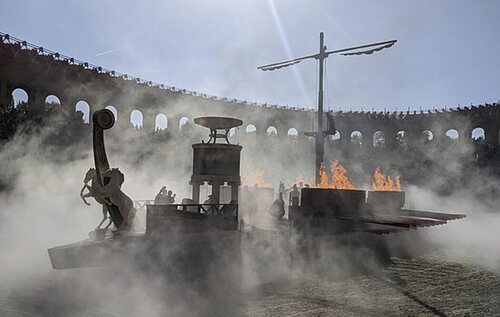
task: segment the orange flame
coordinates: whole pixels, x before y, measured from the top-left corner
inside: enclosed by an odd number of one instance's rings
[[[305,183],[305,181],[303,175],[298,175],[293,182],[288,184],[290,186],[288,187],[292,187],[294,183],[295,184]]]
[[[272,185],[265,180],[264,177],[265,173],[265,169],[257,169],[253,175],[249,173],[246,174],[241,176],[241,180],[242,186],[246,186],[248,187],[253,186],[263,188],[272,188]],[[255,183],[252,183],[253,179],[255,179]]]
[[[334,188],[339,189],[354,189],[354,187],[350,181],[347,175],[347,170],[337,161],[335,161],[330,163],[330,167],[332,172],[332,180]]]
[[[327,173],[323,162],[321,162],[319,174],[320,178],[320,182],[314,187],[321,188],[333,188],[329,181]]]
[[[250,177],[247,175],[243,176],[241,176],[241,180],[242,186],[251,186],[251,184]]]
[[[256,186],[262,188],[272,188],[272,185],[266,181],[264,179],[265,169],[257,169],[256,174]]]
[[[372,189],[376,191],[402,191],[401,185],[400,182],[399,177],[395,177],[394,181],[390,176],[386,176],[381,172],[379,167],[377,167],[374,173],[374,180],[372,183]]]
[[[354,189],[353,185],[350,181],[347,175],[347,171],[338,161],[330,162],[330,167],[332,176],[332,180],[330,181],[325,167],[323,163],[321,164],[320,171],[320,183],[316,184],[315,188],[320,188],[343,189]]]

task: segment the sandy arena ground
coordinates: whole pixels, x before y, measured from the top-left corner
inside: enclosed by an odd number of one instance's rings
[[[443,261],[433,258],[420,258],[409,260],[393,258],[393,262],[377,277],[370,275],[357,276],[341,282],[331,282],[316,278],[299,281],[292,281],[287,284],[270,284],[263,286],[258,295],[250,301],[245,310],[247,316],[500,316],[500,275],[481,269]]]
[[[500,316],[500,274],[487,269],[444,261],[436,257],[427,256],[413,259],[392,258],[392,263],[376,274],[365,274],[350,277],[341,281],[330,281],[314,277],[274,282],[261,285],[245,294],[245,298],[238,310],[244,316]],[[67,298],[63,296],[64,290],[57,290],[58,285],[51,282],[58,273],[53,272],[43,277],[25,277],[22,281],[16,280],[15,285],[0,283],[0,316],[137,316],[159,316],[146,307],[132,312],[109,301],[84,300],[85,292],[81,298],[73,296]],[[172,316],[182,315],[182,312],[173,310]],[[73,286],[64,285],[69,289]]]

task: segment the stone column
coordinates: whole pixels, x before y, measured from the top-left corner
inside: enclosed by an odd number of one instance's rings
[[[396,149],[397,147],[397,142],[396,137],[397,131],[391,130],[383,130],[385,141],[385,146],[387,150],[392,151]]]
[[[29,96],[29,110],[36,112],[38,112],[42,111],[45,105],[44,94],[43,94],[41,89],[37,87],[32,89],[31,89],[27,92]]]
[[[219,204],[220,202],[220,186],[223,184],[220,182],[209,182],[209,186],[210,184],[212,187],[212,196],[213,202],[211,203]]]
[[[158,110],[153,110],[146,108],[144,108],[140,110],[142,112],[143,116],[143,130],[148,132],[149,133],[153,132],[155,130],[156,116],[159,112]],[[192,119],[193,118],[189,119],[192,120]]]
[[[414,148],[418,145],[420,140],[421,140],[421,135],[419,139],[419,136],[418,131],[410,128],[406,130],[405,131],[405,136],[408,149],[409,148]]]
[[[3,79],[1,80],[0,81],[0,107],[5,108],[6,108],[9,103],[10,100],[8,92],[7,81]]]
[[[436,144],[443,143],[446,139],[446,134],[445,136],[446,131],[443,129],[438,129],[434,131],[433,132],[433,142],[438,143]]]
[[[72,95],[60,95],[62,96],[58,96],[60,100],[61,104],[61,110],[67,114],[71,113],[75,111],[76,102],[78,101],[78,98]]]
[[[486,143],[491,145],[495,145],[499,143],[499,130],[495,127],[492,125],[484,128],[485,132],[485,141]]]
[[[197,204],[199,203],[200,193],[200,186],[203,185],[204,182],[191,182],[192,188],[192,197],[193,201]]]
[[[239,188],[240,182],[231,182],[227,184],[231,186],[231,200],[230,202],[238,203]],[[238,219],[239,215],[239,212],[238,207],[234,207],[234,209],[231,209],[235,211],[235,215]]]
[[[231,200],[236,202],[236,203],[238,202],[239,186],[239,182],[231,182],[227,184],[230,186],[231,186]]]
[[[459,135],[459,139],[458,142],[465,143],[471,143],[472,141],[471,132],[472,134],[472,129],[466,128],[468,129],[457,129]]]

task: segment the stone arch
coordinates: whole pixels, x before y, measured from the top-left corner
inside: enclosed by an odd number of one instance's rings
[[[429,143],[434,139],[434,135],[432,131],[428,130],[424,130],[422,133],[422,139],[424,143]]]
[[[395,136],[396,142],[397,145],[401,147],[407,147],[408,143],[408,138],[407,134],[405,130],[399,130],[396,134]]]
[[[189,126],[190,120],[188,117],[184,116],[179,120],[179,130],[185,129],[186,128]]]
[[[377,148],[380,148],[385,147],[385,136],[383,132],[381,131],[376,131],[373,135],[373,146]]]
[[[78,112],[78,111],[83,113],[83,117],[82,118],[84,123],[89,123],[90,121],[90,106],[88,102],[84,100],[80,100],[76,102],[75,107],[75,111]]]
[[[245,129],[245,132],[248,134],[253,134],[257,132],[256,126],[253,124],[248,124]]]
[[[61,102],[58,96],[51,94],[46,97],[44,102],[45,102],[46,105],[51,106],[60,106],[61,104]]]
[[[27,92],[22,88],[17,88],[13,90],[11,95],[12,97],[13,105],[16,109],[20,104],[28,104],[29,98],[29,96]]]
[[[351,144],[356,147],[362,147],[363,143],[363,136],[361,132],[356,130],[351,133]]]
[[[164,130],[168,128],[168,119],[166,115],[162,113],[160,113],[156,115],[155,120],[155,131],[160,130]]]
[[[130,122],[134,128],[135,128],[139,129],[143,127],[143,116],[142,112],[136,109],[132,111],[130,115]]]
[[[450,139],[455,141],[459,140],[459,132],[455,129],[448,129],[445,133],[446,136]]]
[[[297,129],[295,128],[290,128],[289,130],[288,128],[287,135],[287,136],[292,137],[298,137],[298,133],[299,134]]]
[[[485,130],[481,127],[475,127],[471,132],[471,137],[473,141],[480,141],[485,140]]]
[[[118,112],[116,108],[112,105],[108,105],[104,108],[110,110],[113,114],[116,122],[118,119]]]
[[[276,127],[274,126],[269,126],[266,131],[266,134],[269,136],[276,136],[278,133],[278,131]]]
[[[328,135],[328,139],[331,141],[339,141],[341,138],[341,133],[337,130],[334,134]]]

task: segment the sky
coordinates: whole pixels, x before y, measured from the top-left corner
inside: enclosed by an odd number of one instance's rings
[[[124,73],[165,84],[209,94],[264,103],[306,107],[314,107],[317,103],[317,60],[311,60],[273,72],[258,71],[257,66],[289,58],[316,53],[319,47],[319,33],[323,32],[329,50],[393,39],[399,40],[395,46],[369,56],[332,56],[326,62],[325,96],[326,108],[336,110],[418,110],[497,102],[500,97],[500,81],[497,75],[500,68],[500,1],[428,0],[415,1],[403,0],[313,0],[305,1],[285,0],[143,1],[116,0],[56,1],[2,0],[0,15],[0,31],[66,55]]]

